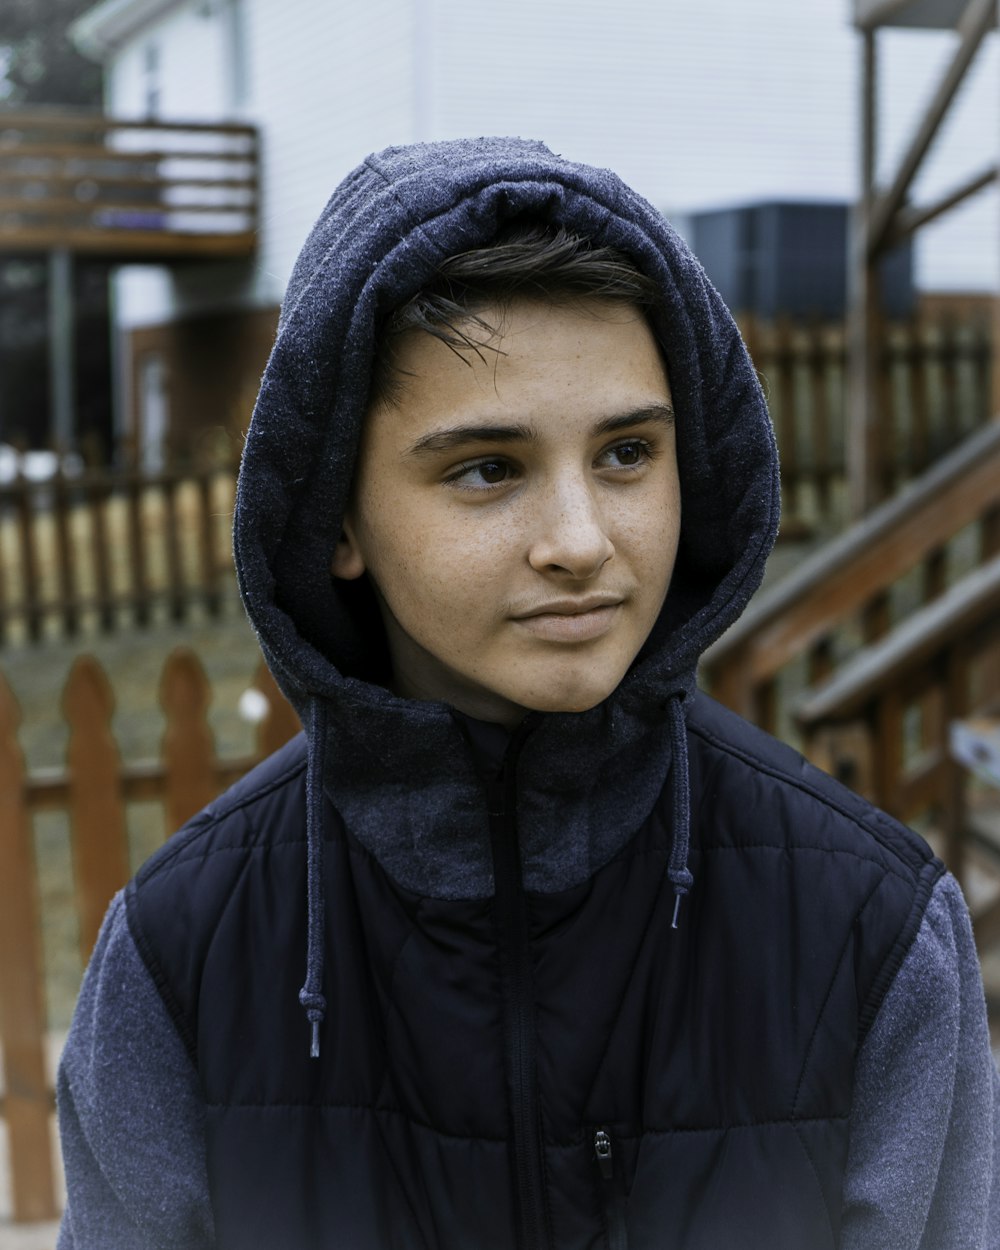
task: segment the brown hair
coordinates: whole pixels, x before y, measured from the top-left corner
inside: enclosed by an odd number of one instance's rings
[[[498,329],[476,314],[487,304],[507,305],[515,298],[535,298],[561,301],[584,298],[626,302],[643,311],[656,305],[660,296],[657,286],[626,254],[559,227],[538,223],[522,223],[509,227],[490,244],[446,258],[429,284],[391,313],[377,340],[370,402],[395,402],[403,374],[395,359],[395,345],[401,335],[417,329],[436,337],[457,353],[470,350],[480,355]]]

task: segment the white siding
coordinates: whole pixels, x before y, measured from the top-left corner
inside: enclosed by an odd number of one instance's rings
[[[505,0],[504,5],[472,6],[457,0],[438,0],[434,62],[434,137],[502,131],[542,137],[556,150],[591,163],[608,165],[666,211],[685,212],[761,199],[851,199],[858,193],[857,158],[860,39],[849,26],[846,0],[706,0],[684,5],[642,0],[615,5],[558,0]],[[1000,125],[997,36],[990,36],[913,192],[916,201],[927,201],[998,157]],[[932,289],[996,289],[1000,216],[995,194],[988,193],[917,237],[917,284]],[[956,38],[948,32],[891,31],[880,34],[883,171],[898,158],[912,133],[919,105],[931,94]]]
[[[509,132],[538,138],[570,157],[614,168],[661,208],[678,213],[763,199],[851,199],[855,198],[859,38],[849,26],[849,0],[704,0],[683,6],[664,0],[510,0],[488,6],[453,0],[190,0],[129,44],[113,65],[109,103],[119,113],[142,113],[144,49],[154,37],[161,45],[162,113],[178,117],[228,117],[234,112],[232,58],[226,42],[233,5],[240,5],[247,85],[238,113],[261,126],[263,159],[261,254],[252,275],[238,265],[157,281],[140,274],[122,281],[121,307],[128,320],[159,320],[173,310],[229,301],[277,302],[304,236],[335,184],[369,151],[397,141]],[[914,193],[917,201],[931,198],[997,158],[1000,94],[995,34],[980,59]],[[917,236],[917,283],[929,289],[990,289],[998,282],[997,195],[987,194]],[[893,31],[881,34],[882,169],[898,157],[913,130],[919,104],[928,97],[955,41],[949,32]]]
[[[247,43],[250,50],[250,95],[248,113],[261,124],[263,159],[262,250],[257,295],[262,300],[278,301],[302,241],[336,184],[372,150],[412,138],[413,110],[412,48],[414,36],[411,4],[398,0],[367,0],[363,3],[323,0],[247,0]]]

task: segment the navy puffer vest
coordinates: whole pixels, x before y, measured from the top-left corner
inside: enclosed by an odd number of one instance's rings
[[[443,901],[400,888],[327,807],[325,868],[328,1018],[319,1062],[308,1058],[307,1025],[297,1000],[306,943],[304,749],[299,739],[251,775],[152,858],[129,889],[127,915],[140,950],[196,1065],[206,1099],[209,1177],[221,1250],[537,1250],[601,1248],[823,1250],[837,1246],[855,1054],[917,929],[941,865],[918,838],[850,795],[790,752],[699,696],[689,717],[694,888],[675,931],[665,874],[671,839],[665,803],[621,852],[583,884],[545,895],[521,890],[516,869],[516,809],[494,824],[495,896]],[[629,776],[621,776],[621,804],[629,803]]]

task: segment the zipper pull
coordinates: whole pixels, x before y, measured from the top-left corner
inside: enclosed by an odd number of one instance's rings
[[[613,1179],[613,1160],[612,1141],[610,1136],[605,1129],[601,1128],[595,1132],[594,1146],[598,1164],[604,1180],[609,1181]]]

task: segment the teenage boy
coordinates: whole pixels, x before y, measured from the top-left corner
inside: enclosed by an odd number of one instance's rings
[[[389,150],[366,161],[335,193],[298,259],[247,440],[234,529],[241,592],[269,662],[307,730],[169,841],[113,905],[86,979],[59,1079],[69,1198],[61,1248],[169,1247],[520,1250],[609,1247],[975,1249],[1000,1245],[996,1079],[969,919],[958,888],[923,842],[694,689],[698,654],[738,616],[758,583],[777,527],[778,472],[765,403],[734,324],[694,259],[659,215],[611,174],[570,163],[522,140],[478,140]]]

